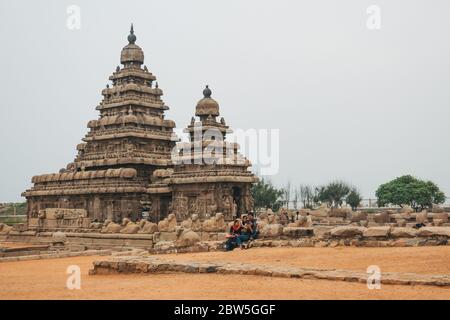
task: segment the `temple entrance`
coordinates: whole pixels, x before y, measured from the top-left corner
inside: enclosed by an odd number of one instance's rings
[[[159,218],[158,222],[159,221],[167,217],[169,213],[169,204],[171,201],[171,197],[169,196],[164,196],[160,198],[160,203]]]
[[[243,214],[242,209],[242,189],[239,187],[233,187],[232,190],[233,196],[232,194],[233,200],[233,205],[235,202],[236,206],[236,217],[240,217]]]

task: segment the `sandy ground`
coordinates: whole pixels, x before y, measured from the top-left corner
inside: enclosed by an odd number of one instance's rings
[[[92,266],[92,261],[106,257],[78,257],[69,258],[0,263],[0,299],[446,299],[450,299],[450,288],[443,288],[428,286],[405,286],[383,285],[380,290],[369,290],[365,284],[336,281],[291,279],[250,276],[207,274],[161,274],[101,275],[89,276],[88,271]],[[266,248],[229,252],[170,255],[171,259],[206,261],[221,260],[246,261],[276,264],[289,264],[313,267],[329,267],[359,270],[365,270],[369,264],[378,264],[382,271],[393,271],[433,273],[450,273],[450,247],[419,247],[417,248]],[[66,285],[67,276],[66,271],[69,265],[77,265],[82,269],[81,290],[67,290]],[[236,290],[237,283],[243,283],[240,288]]]
[[[237,249],[231,252],[213,252],[177,255],[173,254],[164,256],[168,258],[180,261],[225,261],[242,262],[303,267],[345,269],[366,272],[368,265],[378,265],[382,272],[407,272],[427,274],[450,274],[450,246],[433,247],[409,247],[387,248],[350,247],[318,248],[253,248],[246,250]]]

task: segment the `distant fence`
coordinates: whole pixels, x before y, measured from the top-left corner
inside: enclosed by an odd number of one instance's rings
[[[0,223],[2,223],[10,225],[21,223],[25,223],[27,220],[27,216],[25,215],[0,215]]]
[[[364,199],[361,201],[360,208],[367,208],[365,209],[372,208],[378,208],[377,199],[375,198],[367,198],[369,199]],[[301,201],[297,201],[297,203],[294,201],[289,201],[289,209],[299,209],[303,208],[303,204]],[[446,208],[450,208],[450,197],[446,197],[445,203],[441,205]],[[392,206],[392,208],[398,208],[398,206]],[[349,206],[345,204],[344,202],[344,206]]]

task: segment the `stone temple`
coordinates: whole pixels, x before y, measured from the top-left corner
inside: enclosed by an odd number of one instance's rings
[[[136,43],[136,38],[132,25],[128,39],[128,44],[121,50],[120,64],[109,78],[113,84],[102,90],[103,99],[96,108],[100,113],[99,118],[88,122],[89,131],[77,147],[78,154],[74,160],[58,173],[39,175],[32,178],[33,187],[23,193],[28,205],[28,228],[39,227],[44,229],[63,228],[87,228],[94,221],[100,222],[107,220],[118,222],[125,218],[135,221],[143,217],[155,223],[173,213],[179,221],[195,214],[202,220],[219,212],[229,220],[253,209],[253,200],[250,192],[251,184],[258,180],[248,169],[251,163],[238,152],[238,144],[225,141],[225,135],[231,131],[222,117],[219,121],[219,104],[211,97],[212,93],[207,85],[203,92],[204,98],[197,103],[195,113],[185,131],[189,134],[189,142],[181,143],[174,133],[175,122],[165,118],[165,111],[169,109],[161,98],[162,94],[155,77],[144,65],[144,52]]]

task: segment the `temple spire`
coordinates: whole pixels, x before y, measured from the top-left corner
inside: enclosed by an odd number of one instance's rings
[[[212,91],[210,90],[208,85],[206,85],[205,89],[203,91],[204,98],[210,98],[212,93]]]
[[[129,33],[128,38],[129,44],[134,44],[136,40],[136,36],[134,35],[134,31],[133,22],[131,25],[130,31],[130,35]]]

